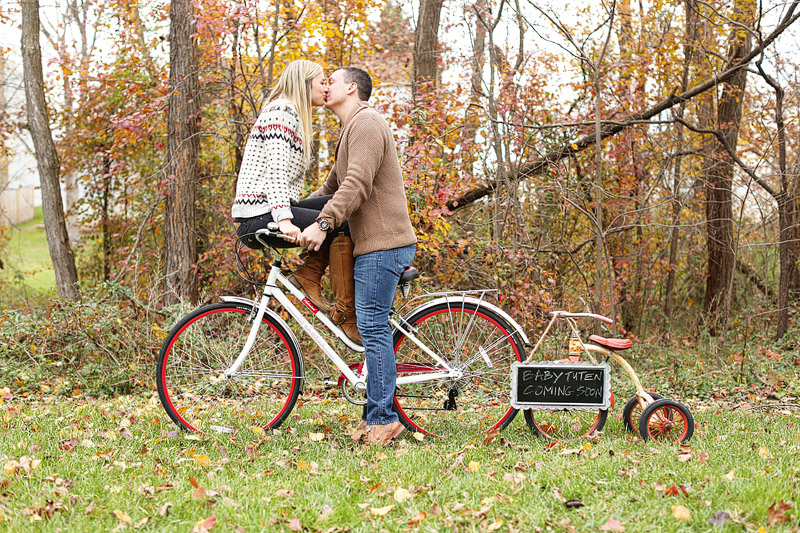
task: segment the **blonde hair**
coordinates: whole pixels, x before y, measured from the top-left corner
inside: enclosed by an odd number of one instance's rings
[[[290,62],[284,69],[278,81],[269,94],[268,103],[280,98],[290,101],[296,106],[300,119],[304,150],[303,154],[306,169],[311,161],[312,147],[312,129],[311,94],[310,89],[313,78],[323,73],[322,67],[315,62],[300,59]]]

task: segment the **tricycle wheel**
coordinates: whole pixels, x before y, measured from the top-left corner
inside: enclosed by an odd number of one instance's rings
[[[638,401],[638,396],[634,395],[626,404],[623,410],[622,417],[625,429],[630,432],[638,432],[639,421],[642,413],[642,409]],[[653,400],[658,400],[664,398],[660,394],[648,391]]]
[[[639,421],[639,434],[644,441],[653,440],[666,443],[671,442],[687,442],[692,436],[694,429],[694,419],[688,408],[681,403],[672,399],[665,398],[656,401],[645,408]]]

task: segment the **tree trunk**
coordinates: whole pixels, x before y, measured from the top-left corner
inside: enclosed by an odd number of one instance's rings
[[[413,90],[415,96],[420,93],[427,84],[435,84],[438,77],[438,34],[440,17],[443,0],[421,0],[415,39]]]
[[[40,176],[45,229],[50,255],[53,263],[59,297],[73,299],[79,298],[77,274],[73,252],[70,246],[63,206],[60,185],[60,163],[51,132],[45,99],[39,35],[40,29],[38,0],[22,0],[22,38],[23,74],[24,78],[28,121],[36,154],[37,163]]]
[[[706,179],[706,220],[708,255],[705,302],[705,309],[710,321],[709,331],[714,335],[723,328],[730,310],[730,289],[732,284],[735,258],[732,203],[732,184],[734,161],[726,149],[718,140],[713,145],[705,173]],[[741,69],[728,81],[723,84],[717,110],[717,126],[731,149],[736,150],[746,82],[747,70]],[[750,52],[750,34],[738,27],[732,31],[729,41],[728,67],[739,61]]]
[[[192,36],[195,32],[195,17],[192,2],[188,0],[172,0],[170,11],[170,92],[168,103],[168,130],[167,195],[165,203],[164,252],[165,285],[164,304],[171,305],[187,299],[195,303],[197,296],[195,266],[197,251],[195,228],[195,212],[197,161],[199,146],[199,87],[196,49]]]

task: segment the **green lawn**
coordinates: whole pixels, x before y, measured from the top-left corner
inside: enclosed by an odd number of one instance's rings
[[[618,531],[788,531],[798,523],[798,483],[800,479],[800,413],[783,407],[742,409],[690,402],[699,427],[688,446],[647,444],[624,432],[617,407],[599,441],[575,440],[548,447],[529,433],[521,416],[492,442],[470,436],[443,442],[404,434],[399,442],[388,448],[369,447],[353,441],[349,434],[357,423],[358,410],[333,392],[307,390],[290,419],[276,432],[241,434],[236,438],[178,432],[166,419],[155,394],[103,400],[54,398],[46,384],[36,399],[16,397],[13,382],[0,387],[0,421],[4,438],[0,439],[0,530],[27,531],[33,526],[42,531],[107,531],[137,528],[152,531],[200,531],[199,520],[213,531]]]
[[[11,299],[27,299],[33,296],[47,296],[55,294],[55,276],[49,254],[48,246],[43,224],[42,208],[37,206],[34,219],[8,230],[10,237],[7,250],[3,250],[3,257],[6,267],[0,271],[0,286],[5,294]]]

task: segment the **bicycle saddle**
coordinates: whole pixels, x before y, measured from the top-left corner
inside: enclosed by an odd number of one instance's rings
[[[632,341],[629,339],[618,339],[608,338],[602,337],[598,335],[592,335],[589,337],[589,341],[594,342],[612,350],[623,350],[628,349],[632,347]]]
[[[398,284],[404,284],[419,278],[420,274],[416,268],[412,266],[405,269],[401,275],[400,279]]]

